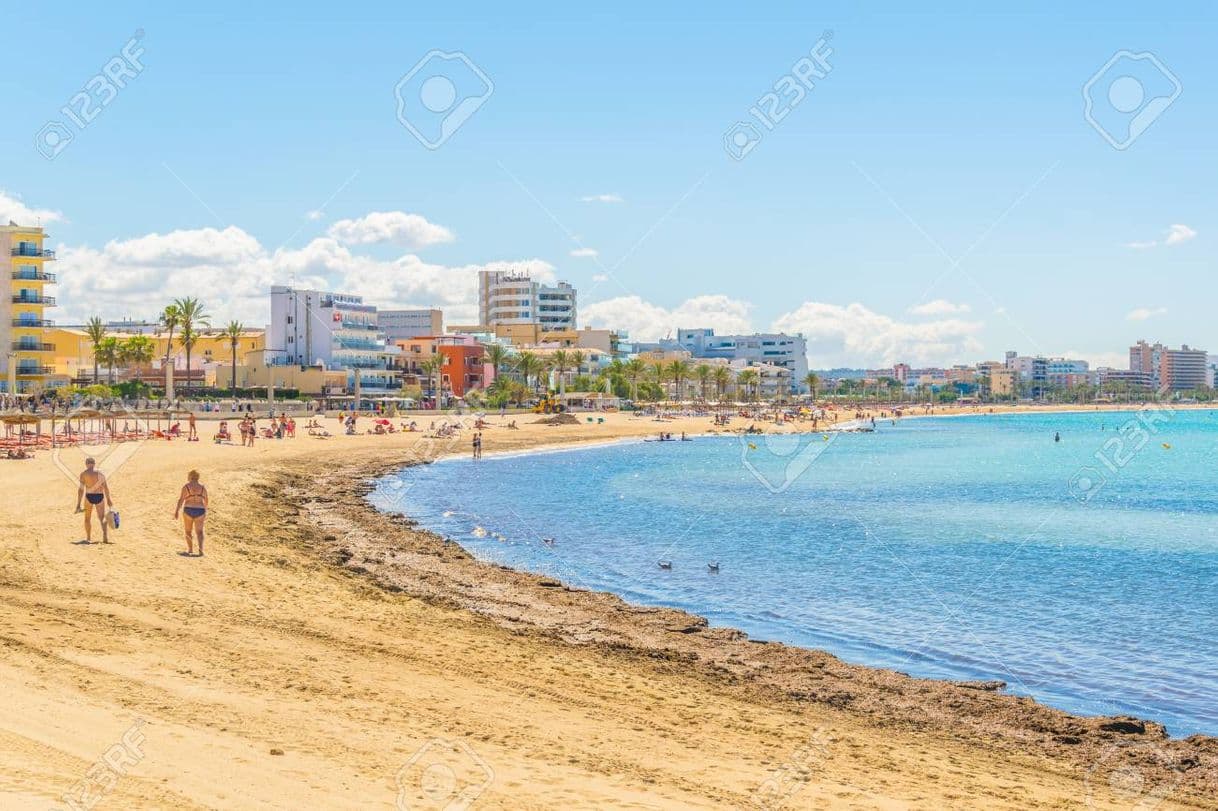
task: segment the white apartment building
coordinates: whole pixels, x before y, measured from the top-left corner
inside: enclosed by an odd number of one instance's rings
[[[273,364],[348,370],[348,386],[353,388],[358,368],[362,390],[400,389],[399,375],[392,360],[398,351],[379,328],[377,308],[364,303],[361,296],[275,286],[271,290],[272,316],[266,338],[267,362]]]
[[[772,334],[734,335],[715,336],[713,329],[699,328],[695,329],[678,329],[677,344],[696,358],[722,358],[732,361],[742,361],[752,364],[765,364],[785,368],[789,374],[789,383],[792,394],[804,390],[804,379],[808,373],[806,341],[802,335]]]
[[[559,282],[553,286],[534,281],[526,271],[481,271],[479,281],[480,325],[489,327],[538,324],[543,331],[572,330],[576,329],[576,291],[569,283]]]
[[[399,340],[420,337],[438,336],[443,334],[443,315],[440,309],[379,310],[377,314],[378,324],[391,344]]]

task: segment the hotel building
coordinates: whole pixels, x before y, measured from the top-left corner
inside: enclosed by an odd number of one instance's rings
[[[398,348],[389,342],[378,324],[378,314],[375,306],[365,304],[361,296],[301,289],[278,285],[271,288],[272,317],[266,336],[267,362],[273,364],[348,370],[348,385],[354,388],[356,373],[364,390],[395,390],[400,388],[399,376],[393,362]]]
[[[771,334],[735,335],[715,336],[713,329],[700,328],[696,329],[678,329],[677,344],[694,358],[722,358],[732,361],[745,361],[752,364],[765,364],[785,368],[788,373],[788,381],[792,394],[802,390],[808,369],[805,338],[801,335]]]
[[[45,233],[41,227],[25,227],[11,222],[0,228],[0,255],[9,259],[10,293],[0,301],[0,385],[6,393],[20,393],[54,385],[52,360],[55,346],[47,341],[45,331],[53,323],[46,318],[46,308],[56,306],[55,298],[46,294],[47,286],[56,282],[55,275],[46,271],[46,264],[55,259],[55,252],[44,248]]]
[[[494,331],[494,327],[534,325],[545,331],[572,330],[576,328],[576,291],[569,283],[561,282],[553,286],[533,281],[527,272],[513,271],[481,271],[479,277],[479,309],[480,325]]]
[[[429,309],[392,310],[378,310],[378,325],[390,342],[424,336],[443,335],[443,315],[442,310],[431,308]]]
[[[1205,388],[1208,384],[1208,356],[1205,350],[1190,348],[1187,344],[1178,349],[1171,349],[1159,343],[1150,344],[1142,340],[1130,348],[1130,370],[1148,376],[1158,388],[1177,391]]]

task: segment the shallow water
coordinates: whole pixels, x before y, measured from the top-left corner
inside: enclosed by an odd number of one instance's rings
[[[561,578],[575,586],[611,591],[635,602],[683,608],[759,637],[829,650],[849,661],[930,677],[1005,680],[1011,691],[1081,714],[1131,714],[1164,722],[1173,734],[1218,733],[1218,411],[1157,412],[1141,414],[1088,413],[931,418],[879,424],[875,433],[789,439],[714,437],[687,442],[623,444],[525,456],[456,460],[404,471],[381,482],[370,499],[380,508],[405,512],[485,559]]]

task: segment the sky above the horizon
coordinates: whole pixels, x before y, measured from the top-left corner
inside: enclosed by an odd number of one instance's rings
[[[0,218],[45,225],[60,253],[57,320],[151,318],[173,296],[198,295],[218,322],[267,323],[270,285],[290,283],[362,294],[379,306],[441,306],[450,324],[476,321],[476,270],[515,267],[577,286],[581,325],[618,327],[643,341],[701,325],[723,332],[784,330],[806,334],[812,367],[950,364],[1000,358],[1007,348],[1125,367],[1128,346],[1139,338],[1218,350],[1212,324],[1215,140],[1218,9],[1211,4],[1029,3],[1005,12],[960,3],[875,3],[546,6],[297,3],[278,11],[263,4],[215,2],[191,11],[118,1],[92,10],[29,5],[10,8],[0,81],[9,102],[0,123]]]

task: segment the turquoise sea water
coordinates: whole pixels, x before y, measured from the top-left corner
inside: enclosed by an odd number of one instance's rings
[[[1155,411],[912,419],[878,426],[876,432],[769,442],[762,438],[710,437],[688,442],[622,444],[535,455],[450,461],[404,471],[379,483],[371,501],[383,509],[403,511],[487,560],[560,577],[574,586],[613,591],[634,602],[681,607],[764,639],[826,649],[849,661],[930,677],[1005,680],[1011,691],[1081,714],[1130,714],[1163,722],[1174,735],[1218,732],[1218,411]]]

